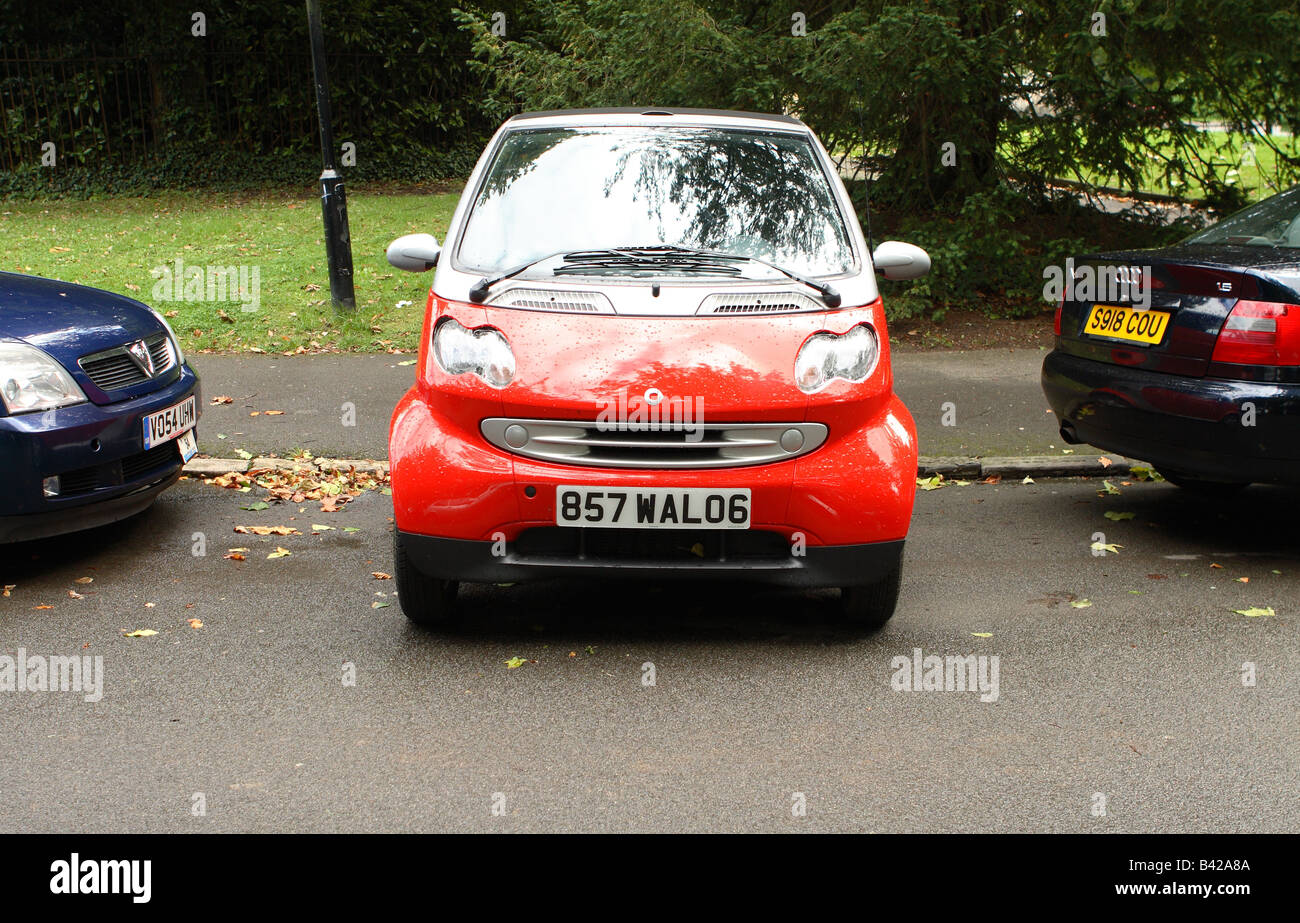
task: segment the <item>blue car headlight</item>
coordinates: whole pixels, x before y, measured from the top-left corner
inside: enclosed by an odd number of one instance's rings
[[[86,397],[71,375],[55,360],[42,350],[24,343],[0,343],[0,396],[9,414],[15,414],[45,410],[86,402]]]

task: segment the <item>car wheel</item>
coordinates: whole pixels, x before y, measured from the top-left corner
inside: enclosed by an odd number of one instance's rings
[[[886,624],[894,613],[901,585],[901,564],[876,583],[861,586],[845,587],[841,589],[840,611],[844,620],[855,628],[870,632],[878,630]]]
[[[1160,474],[1169,482],[1183,489],[1206,495],[1229,495],[1237,492],[1249,486],[1249,482],[1227,482],[1208,480],[1165,470],[1160,470]]]
[[[419,571],[409,560],[401,533],[394,529],[394,573],[399,602],[403,612],[410,621],[421,626],[433,627],[446,625],[453,620],[456,610],[457,581],[432,578]]]

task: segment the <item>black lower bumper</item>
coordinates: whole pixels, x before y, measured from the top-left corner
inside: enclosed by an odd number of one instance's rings
[[[160,494],[179,479],[183,465],[177,464],[174,469],[152,481],[127,493],[100,500],[92,500],[82,504],[39,513],[0,516],[0,543],[27,541],[103,526],[128,518],[148,508]]]
[[[1043,389],[1066,438],[1149,462],[1159,468],[1214,481],[1300,483],[1300,386],[1169,375],[1080,358],[1057,350],[1045,357],[1041,379]]]
[[[840,546],[787,547],[784,554],[752,553],[700,541],[693,534],[680,540],[687,554],[636,554],[625,547],[617,548],[603,536],[592,536],[589,543],[576,533],[598,533],[606,530],[563,529],[554,531],[573,533],[577,548],[565,549],[527,540],[508,544],[437,537],[407,532],[398,533],[409,561],[416,569],[433,578],[466,582],[499,583],[558,578],[587,577],[654,580],[727,579],[790,587],[838,587],[867,585],[876,582],[901,565],[904,540]]]

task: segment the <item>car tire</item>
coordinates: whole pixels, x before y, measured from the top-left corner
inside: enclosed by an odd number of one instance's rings
[[[1234,494],[1248,486],[1250,482],[1227,482],[1208,480],[1176,472],[1165,470],[1160,470],[1160,474],[1169,482],[1185,490],[1210,496],[1224,496]]]
[[[457,581],[432,578],[419,571],[409,560],[401,533],[394,529],[394,573],[399,603],[404,614],[411,622],[424,627],[437,627],[447,625],[453,621],[457,611],[456,598],[459,585]]]
[[[879,631],[894,614],[901,586],[901,565],[892,570],[882,579],[872,584],[841,588],[840,613],[844,621],[857,630],[868,632]]]

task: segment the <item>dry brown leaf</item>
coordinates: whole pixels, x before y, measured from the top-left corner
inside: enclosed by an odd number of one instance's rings
[[[285,526],[251,526],[235,525],[234,532],[241,534],[251,534],[263,536],[274,535],[286,536],[287,535],[298,535],[302,534],[298,529]]]

